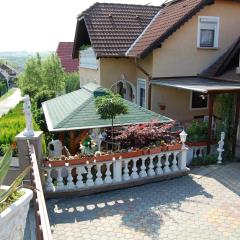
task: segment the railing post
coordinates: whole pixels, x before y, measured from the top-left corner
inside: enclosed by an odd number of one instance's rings
[[[178,167],[180,170],[184,170],[187,169],[186,162],[187,164],[187,154],[189,149],[187,148],[189,147],[183,146],[180,153],[179,154]]]
[[[113,160],[113,178],[115,182],[121,182],[122,180],[122,160],[120,157],[118,160],[117,158],[114,162]]]

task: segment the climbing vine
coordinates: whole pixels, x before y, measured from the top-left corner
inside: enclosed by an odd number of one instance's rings
[[[218,125],[217,128],[218,135],[220,135],[220,131],[224,131],[226,135],[225,140],[225,148],[227,153],[230,153],[231,151],[233,131],[234,120],[235,112],[234,105],[235,107],[234,98],[234,94],[230,94],[224,93],[226,94],[221,94],[217,95],[216,99],[217,107],[217,116],[221,118],[222,119]]]

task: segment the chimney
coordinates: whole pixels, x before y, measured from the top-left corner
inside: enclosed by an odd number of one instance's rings
[[[239,65],[236,70],[236,73],[239,74],[240,74],[240,51],[239,54]]]

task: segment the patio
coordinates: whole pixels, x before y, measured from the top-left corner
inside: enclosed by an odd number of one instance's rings
[[[143,186],[93,195],[85,197],[74,197],[68,198],[47,200],[47,206],[50,220],[53,230],[53,239],[59,240],[64,239],[100,239],[119,239],[123,240],[132,239],[218,239],[240,239],[240,163],[231,163],[231,164],[220,166],[202,167],[193,171],[190,175],[175,179],[162,182],[154,183]]]

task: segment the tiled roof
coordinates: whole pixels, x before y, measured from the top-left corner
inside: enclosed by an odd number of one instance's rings
[[[77,51],[78,52],[81,44],[86,44],[87,39],[90,42],[95,52],[97,57],[104,56],[125,56],[126,52],[135,40],[143,31],[160,9],[160,7],[144,5],[116,4],[110,3],[96,3],[80,15],[79,14],[75,38],[73,57],[78,57]],[[85,26],[90,38],[82,36],[87,33],[83,33]],[[82,22],[86,25],[84,26]]]
[[[127,52],[127,56],[144,56],[155,48],[160,46],[162,42],[187,21],[194,15],[204,7],[204,6],[213,2],[212,0],[175,0],[165,4],[161,10],[158,13],[153,20],[145,30],[143,34],[139,37]]]
[[[236,66],[239,62],[240,46],[240,35],[237,40],[230,46],[224,54],[217,59],[213,64],[200,74],[201,76],[210,77],[219,77],[224,78],[227,80],[236,80],[234,79],[240,80],[240,75],[236,73]],[[234,63],[235,60],[235,65]]]
[[[72,59],[73,42],[59,42],[59,44],[56,52],[58,56],[60,59],[62,65],[66,73],[67,72],[74,72],[78,71],[78,67],[79,63],[78,59]]]
[[[100,93],[105,92],[106,90],[93,83],[91,83],[76,91],[55,98],[47,101],[42,104],[44,113],[49,131],[63,131],[77,129],[85,129],[101,127],[106,127],[111,126],[111,120],[101,119],[97,113],[95,107],[95,96],[98,96],[97,92]],[[157,120],[161,123],[167,122],[171,122],[171,119],[156,113],[155,113],[124,99],[128,106],[128,113],[124,115],[120,115],[116,117],[114,121],[114,125],[128,125],[148,122],[152,120]]]

